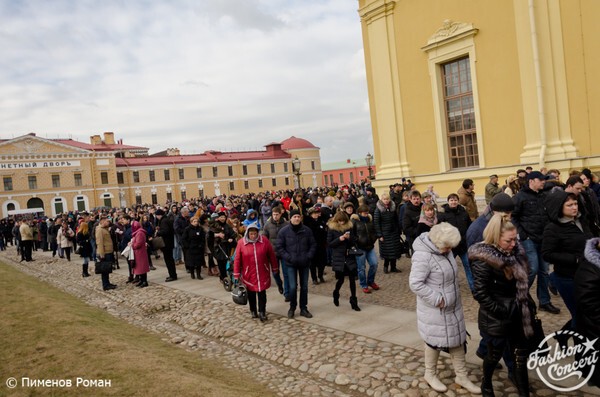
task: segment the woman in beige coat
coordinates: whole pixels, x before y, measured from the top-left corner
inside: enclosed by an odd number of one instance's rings
[[[75,238],[75,234],[73,230],[68,226],[67,222],[63,222],[63,223],[57,234],[57,241],[58,245],[62,248],[66,256],[68,261],[70,261],[70,257],[73,246],[73,239]]]

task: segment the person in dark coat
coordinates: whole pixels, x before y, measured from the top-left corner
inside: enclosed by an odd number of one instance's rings
[[[308,216],[304,218],[304,224],[311,229],[317,245],[315,255],[311,261],[310,270],[312,281],[314,285],[318,285],[321,282],[325,282],[324,277],[324,270],[327,260],[327,226],[320,217],[321,207],[315,206],[308,209]]]
[[[584,257],[585,242],[592,237],[587,222],[581,222],[581,214],[578,210],[577,195],[560,190],[548,194],[545,201],[547,211],[551,222],[545,226],[542,243],[542,251],[543,259],[554,265],[554,271],[550,276],[551,281],[558,291],[572,317],[561,329],[567,331],[576,329],[576,306],[574,284],[574,277],[580,262]],[[561,343],[566,344],[566,340],[558,338]]]
[[[527,184],[513,198],[515,207],[511,217],[518,230],[519,238],[527,255],[529,268],[529,286],[532,287],[537,275],[537,295],[539,302],[539,309],[554,314],[560,313],[560,309],[552,305],[549,289],[549,264],[543,260],[541,249],[544,228],[549,221],[545,209],[544,202],[545,194],[543,190],[545,182],[545,177],[540,171],[532,171],[527,176]]]
[[[574,287],[576,306],[576,332],[590,340],[596,340],[593,352],[600,350],[600,238],[594,238],[587,241],[584,251],[584,256],[580,261],[579,265],[574,278]],[[600,386],[600,366],[596,364],[594,373],[588,383],[591,386]],[[587,368],[581,368],[584,372]]]
[[[448,203],[443,205],[441,210],[438,214],[438,223],[446,222],[449,223],[458,229],[461,236],[461,240],[458,246],[453,249],[454,256],[460,257],[465,273],[465,274],[470,290],[473,291],[473,278],[468,260],[467,249],[467,243],[466,239],[467,231],[471,223],[470,217],[464,208],[459,203],[459,199],[457,193],[452,193],[447,198]]]
[[[175,263],[173,256],[174,242],[174,237],[173,220],[166,216],[164,210],[159,209],[154,213],[157,220],[156,235],[162,237],[165,245],[161,250],[163,253],[164,260],[169,274],[165,281],[169,282],[177,280],[177,275]]]
[[[344,282],[346,275],[349,279],[350,291],[350,303],[353,310],[360,311],[357,303],[356,290],[357,269],[356,256],[349,254],[352,248],[356,246],[356,234],[353,228],[353,225],[345,212],[339,211],[328,223],[327,243],[332,250],[332,269],[335,273],[337,281],[333,293],[333,301],[336,306],[339,306],[340,289]]]
[[[417,229],[421,213],[421,209],[422,205],[420,192],[414,189],[409,195],[409,202],[406,203],[404,209],[404,213],[402,221],[402,229],[407,239],[407,243],[411,248],[413,243],[418,236]]]
[[[316,252],[316,242],[310,229],[306,226],[302,224],[302,216],[298,210],[290,210],[290,223],[280,230],[278,235],[276,251],[278,255],[285,263],[285,271],[287,272],[289,285],[288,298],[290,302],[290,308],[288,311],[288,318],[294,318],[296,308],[298,304],[297,290],[298,286],[298,279],[300,284],[300,315],[312,319],[312,315],[308,310],[307,306],[308,302],[308,277],[310,264]]]
[[[90,275],[88,270],[89,266],[89,263],[92,253],[91,237],[89,231],[89,227],[87,223],[84,222],[80,224],[79,229],[76,235],[77,244],[80,248],[79,255],[83,258],[82,271],[82,277],[89,277]]]
[[[351,218],[357,238],[356,247],[366,252],[362,255],[357,257],[357,268],[359,283],[364,293],[371,293],[371,288],[374,290],[379,290],[379,287],[375,280],[378,264],[377,256],[375,252],[375,243],[377,239],[374,226],[373,218],[369,212],[369,208],[365,205],[360,205],[357,210],[357,214],[353,214]],[[370,263],[368,274],[366,274],[366,262]]]
[[[527,359],[529,355],[529,339],[534,335],[533,324],[536,310],[534,301],[529,294],[527,255],[518,240],[517,228],[501,214],[494,214],[484,231],[484,241],[471,246],[468,251],[474,279],[474,297],[479,303],[478,323],[481,334],[488,342],[489,348],[483,362],[483,377],[481,389],[484,396],[494,396],[492,380],[494,371],[505,350],[509,351],[515,363],[514,375],[509,372],[509,377],[513,377],[520,396],[529,396],[529,383],[527,365]]]
[[[364,202],[369,208],[370,214],[373,215],[376,209],[377,204],[380,200],[379,197],[376,193],[376,192],[375,188],[371,187],[367,187],[366,190],[366,195],[364,198]]]
[[[208,241],[212,249],[213,255],[217,263],[219,270],[219,277],[222,283],[227,276],[226,265],[232,253],[232,251],[235,247],[237,234],[227,222],[227,214],[225,211],[221,211],[210,227]]]
[[[387,193],[383,193],[376,207],[374,215],[374,222],[375,232],[379,242],[379,250],[380,256],[384,261],[384,273],[393,272],[400,272],[396,267],[396,261],[400,258],[401,254],[400,234],[395,205]]]
[[[202,280],[201,269],[205,264],[205,256],[206,234],[199,222],[199,217],[194,216],[190,220],[190,225],[185,228],[182,234],[182,247],[187,254],[185,263],[190,270],[190,274],[192,279],[198,278],[197,279]]]

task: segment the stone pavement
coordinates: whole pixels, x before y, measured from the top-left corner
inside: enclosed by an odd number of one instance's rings
[[[417,334],[414,296],[408,289],[409,260],[403,259],[400,265],[403,273],[378,275],[377,281],[383,288],[370,294],[359,293],[360,312],[352,311],[348,302],[348,286],[344,285],[339,308],[331,303],[332,280],[309,288],[309,309],[315,317],[308,319],[298,316],[291,320],[286,317],[288,306],[275,288],[269,289],[267,306],[269,321],[264,324],[250,318],[247,308],[235,305],[216,277],[207,277],[203,280],[192,280],[181,265],[177,267],[180,279],[170,283],[163,282],[167,273],[162,260],[154,261],[158,269],[149,273],[150,287],[141,289],[125,284],[127,272],[124,265],[111,276],[111,281],[119,286],[115,291],[102,291],[99,276],[81,278],[81,259],[75,255],[72,262],[51,257],[49,253],[34,252],[35,262],[18,263],[14,248],[0,253],[1,260],[62,289],[129,322],[161,335],[164,340],[186,349],[199,351],[206,357],[236,368],[265,384],[279,395],[338,396],[437,396],[423,380],[423,365],[422,342]],[[477,305],[466,291],[462,291],[469,331],[472,336],[469,346],[469,371],[471,379],[477,383],[481,377],[481,361],[472,355],[479,341],[476,322]],[[469,394],[453,382],[454,377],[449,357],[444,354],[438,366],[441,380],[449,386],[448,396]],[[497,396],[516,396],[516,388],[507,380],[506,371],[497,372],[495,387]],[[532,394],[540,396],[560,395],[537,380],[532,379]],[[543,313],[541,318],[548,321],[547,333],[552,330],[552,324],[566,321],[566,315],[553,316]],[[598,389],[584,389],[568,394],[578,396],[589,395]],[[330,270],[325,279],[331,280],[332,275]]]

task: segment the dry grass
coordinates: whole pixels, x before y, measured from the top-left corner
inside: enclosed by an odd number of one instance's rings
[[[265,386],[252,382],[247,375],[242,375],[233,369],[224,368],[220,363],[203,359],[199,353],[187,352],[163,341],[157,336],[135,327],[99,309],[89,306],[68,294],[22,273],[0,262],[0,396],[70,395],[89,396],[262,396],[274,395]],[[73,388],[7,388],[5,382],[8,377],[46,379],[73,379]],[[76,388],[74,384],[77,377],[89,379],[110,379],[112,387],[108,388]]]

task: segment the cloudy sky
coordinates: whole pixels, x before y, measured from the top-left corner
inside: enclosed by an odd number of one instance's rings
[[[127,144],[150,147],[151,153],[177,146],[186,154],[210,149],[233,150],[260,150],[264,144],[285,139],[292,135],[307,139],[320,147],[323,162],[365,157],[372,145],[361,33],[357,0],[178,0],[167,1],[97,0],[0,0],[0,138],[10,138],[33,132],[48,138],[71,138],[88,142],[91,135],[112,131]]]

